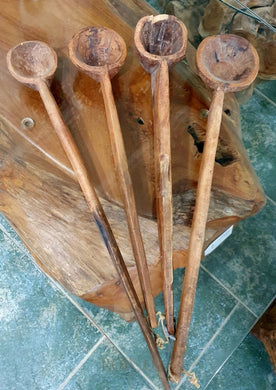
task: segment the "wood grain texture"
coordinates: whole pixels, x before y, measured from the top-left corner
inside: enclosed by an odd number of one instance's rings
[[[165,12],[176,16],[185,23],[189,34],[189,41],[197,45],[204,37],[220,34],[237,34],[247,39],[257,50],[260,60],[260,67],[258,77],[262,80],[276,79],[276,67],[274,59],[276,55],[276,33],[257,21],[239,12],[216,0],[203,0],[199,2],[195,0],[187,1],[178,0],[168,1],[165,5],[163,0],[158,1],[165,7]],[[253,1],[242,0],[241,2],[251,9],[257,15],[265,20],[273,26],[276,24],[276,2],[268,0]],[[247,92],[247,99],[251,96],[252,92]],[[240,10],[243,6],[236,5]],[[228,2],[230,4],[234,5],[234,3]]]
[[[95,191],[94,186],[90,179],[89,174],[85,166],[70,132],[64,122],[57,105],[49,89],[48,82],[48,76],[52,73],[52,69],[47,65],[53,58],[53,67],[56,67],[56,56],[52,53],[44,53],[45,45],[34,44],[43,48],[35,51],[35,70],[31,61],[28,65],[30,50],[33,54],[33,47],[28,43],[19,45],[23,55],[18,59],[13,57],[13,49],[9,52],[11,61],[8,64],[16,78],[21,79],[22,65],[23,63],[24,77],[27,69],[32,84],[39,92],[54,129],[73,168],[74,173],[83,193],[89,209],[114,266],[117,272],[120,281],[128,298],[132,310],[143,334],[164,389],[170,389],[165,369],[157,348],[153,335],[145,316],[140,302],[133,285],[127,268],[104,211]],[[15,69],[16,65],[21,67],[19,69]],[[14,50],[17,53],[18,46]],[[151,313],[155,317],[155,312]],[[31,69],[27,68],[30,64]],[[46,66],[43,64],[47,62]]]
[[[177,18],[167,15],[159,15],[143,17],[137,24],[134,37],[134,42],[141,64],[145,70],[151,74],[151,81],[153,104],[154,148],[155,176],[155,188],[158,231],[160,247],[160,255],[163,272],[163,292],[165,309],[166,325],[169,333],[174,334],[173,274],[172,246],[173,234],[172,184],[171,161],[171,142],[170,119],[169,74],[169,67],[183,58],[185,54],[187,42],[187,32],[185,26]]]
[[[38,94],[22,85],[12,78],[6,66],[6,54],[10,48],[22,41],[35,39],[49,43],[58,54],[58,67],[51,88],[60,109],[88,169],[113,230],[139,296],[142,300],[125,217],[121,206],[122,200],[116,177],[104,108],[103,98],[97,82],[78,72],[68,58],[67,46],[75,32],[89,25],[105,26],[116,30],[127,43],[128,53],[124,67],[112,80],[114,95],[129,165],[150,274],[153,294],[157,295],[162,289],[155,205],[153,120],[150,76],[140,66],[133,49],[133,30],[139,18],[154,11],[142,1],[100,1],[95,2],[70,0],[41,3],[30,1],[18,2],[13,0],[5,3],[0,16],[1,37],[0,42],[0,156],[1,162],[0,177],[1,183],[0,208],[44,270],[70,291],[98,305],[123,314],[131,311],[125,294],[97,230],[93,225],[69,162],[53,129]],[[174,206],[173,255],[175,266],[184,266],[186,257],[203,145],[205,141],[207,118],[202,114],[208,110],[211,95],[196,75],[195,62],[195,50],[188,44],[186,57],[189,65],[176,64],[170,75],[170,106],[173,199]],[[264,205],[265,197],[241,141],[238,106],[233,94],[225,97],[222,123],[216,158],[205,245],[230,225],[259,211]],[[33,128],[23,130],[19,124],[24,117],[32,118],[35,124]]]
[[[169,93],[169,81],[168,66],[166,61],[162,61],[159,67],[152,75],[153,110],[154,132],[155,173],[156,187],[156,201],[158,228],[158,232],[160,247],[160,254],[163,273],[163,293],[165,310],[166,324],[169,334],[174,334],[174,313],[173,290],[173,263],[172,259],[173,223],[172,185],[171,162],[170,122]]]
[[[118,116],[114,100],[110,81],[106,73],[101,79],[101,87],[105,103],[108,124],[113,156],[116,168],[117,175],[121,190],[122,197],[125,209],[131,243],[132,244],[133,252],[143,296],[149,319],[152,328],[157,327],[155,308],[150,280],[149,271],[139,223],[131,177],[129,172],[125,150],[120,128]]]
[[[269,356],[275,372],[276,374],[276,299],[273,302],[258,321],[254,326],[250,332],[261,341],[264,345]]]
[[[213,174],[215,157],[220,129],[223,105],[224,92],[220,90],[214,92],[214,94],[209,113],[206,141],[202,159],[197,191],[195,208],[192,225],[186,266],[179,311],[176,330],[176,341],[173,348],[170,369],[172,381],[179,382],[182,372],[184,358],[188,337],[190,323],[191,319],[201,258],[205,235],[205,229],[209,206],[212,180]]]
[[[36,41],[28,41],[16,46],[9,51],[7,57],[8,68],[12,75],[20,82],[38,91],[40,95],[54,129],[73,168],[74,173],[83,193],[89,209],[103,241],[118,274],[136,318],[144,335],[151,353],[158,369],[161,380],[165,380],[165,384],[167,384],[164,368],[154,343],[139,300],[135,291],[126,266],[112,231],[100,202],[81,156],[69,130],[64,122],[59,109],[49,89],[49,85],[57,66],[57,59],[53,50],[44,43]],[[154,319],[156,313],[153,311]],[[98,57],[96,61],[101,61]],[[87,54],[87,47],[85,51]]]
[[[142,238],[139,223],[131,176],[130,176],[126,154],[117,111],[112,90],[110,78],[116,75],[124,62],[126,55],[126,47],[124,41],[115,31],[105,28],[88,27],[75,34],[69,45],[69,54],[70,58],[80,71],[84,72],[100,83],[104,102],[111,147],[116,173],[126,214],[130,238],[144,300],[151,326],[153,328],[157,327],[157,323],[148,267]]]
[[[233,34],[208,37],[202,41],[198,48],[196,55],[196,63],[199,75],[205,83],[214,90],[208,117],[206,137],[200,169],[196,197],[195,208],[192,223],[186,266],[176,330],[176,341],[173,348],[170,370],[172,382],[180,381],[186,349],[195,296],[200,263],[202,257],[206,226],[210,201],[211,190],[216,154],[222,118],[224,96],[225,92],[230,92],[242,90],[252,83],[258,74],[259,60],[256,51],[247,40]]]

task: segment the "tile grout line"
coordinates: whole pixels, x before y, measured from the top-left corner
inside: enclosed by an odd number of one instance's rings
[[[82,307],[64,290],[62,286],[57,283],[57,282],[47,275],[47,276],[50,280],[63,295],[82,313],[84,317],[92,323],[102,334],[123,356],[129,363],[150,385],[153,389],[154,390],[158,390],[158,389],[155,385],[144,373],[126,354],[122,351],[104,331]]]
[[[19,242],[13,237],[12,236],[0,222],[0,229],[14,244],[24,255],[28,255],[30,254],[29,252],[21,240],[19,238]]]
[[[87,319],[98,329],[103,336],[101,338],[69,375],[65,381],[60,386],[57,390],[63,390],[70,380],[77,372],[101,343],[106,337],[112,345],[120,352],[129,363],[148,383],[154,390],[159,390],[155,385],[133,361],[117,346],[103,330],[77,302],[64,290],[62,286],[48,275],[44,273],[35,261],[30,253],[21,241],[19,242],[7,231],[0,222],[0,228],[24,255],[27,255],[38,270],[43,273],[54,287],[58,289],[84,316]],[[201,264],[201,268],[208,274],[239,302],[236,305],[206,345],[200,354],[190,367],[188,371],[191,371],[201,358],[212,342],[233,313],[238,305],[239,303],[246,308],[254,317],[258,318],[256,314],[243,303],[237,296],[209,271]],[[186,379],[186,377],[184,377],[175,390],[178,390]],[[213,378],[216,374],[223,366],[228,359],[227,358],[212,377]],[[276,204],[271,198],[267,196],[268,200],[272,202],[275,206]],[[207,383],[211,382],[212,379]]]
[[[127,355],[122,351],[120,347],[118,347],[106,334],[106,336],[109,340],[114,346],[124,357],[129,363],[151,386],[153,390],[160,390],[160,389],[156,387],[156,386],[144,373]]]
[[[125,353],[121,350],[121,348],[116,345],[113,341],[104,331],[99,325],[95,323],[93,319],[73,298],[69,296],[65,290],[59,285],[57,285],[57,287],[66,297],[89,321],[107,338],[110,342],[124,357],[135,370],[151,385],[154,390],[158,390],[158,389],[154,384],[143,372]]]
[[[64,381],[58,388],[58,390],[63,390],[72,378],[80,369],[89,358],[92,354],[99,346],[105,339],[105,338],[103,335],[97,342],[90,350],[85,356],[70,373]]]
[[[39,266],[35,261],[29,251],[25,247],[21,248],[20,244],[15,240],[3,226],[4,225],[0,224],[0,228],[16,246],[19,249],[23,252],[23,254],[27,256],[35,267],[44,275],[45,275],[52,285],[70,301],[82,314],[85,318],[91,322],[93,326],[99,330],[102,335],[108,339],[111,343],[124,357],[129,363],[148,383],[154,390],[159,390],[155,385],[143,372],[108,336],[98,324],[94,322],[94,321],[86,311],[64,290],[62,286],[42,270]],[[24,249],[27,251],[25,253]]]
[[[267,195],[266,194],[266,198],[274,205],[272,206],[276,206],[276,202]]]
[[[243,302],[226,286],[225,286],[223,282],[222,282],[213,274],[203,265],[201,263],[200,267],[221,286],[239,303],[247,310],[256,318],[258,318],[258,315],[255,313]]]
[[[192,372],[191,371],[197,364],[213,342],[223,328],[227,323],[233,314],[237,309],[240,303],[238,302],[237,302],[231,311],[224,320],[219,327],[215,332],[211,338],[204,347],[202,351],[191,365],[188,370],[188,372]],[[179,390],[180,386],[184,383],[187,377],[185,375],[180,382],[175,389],[175,390]]]
[[[229,360],[236,351],[241,345],[244,341],[246,337],[247,337],[251,330],[246,334],[245,334],[241,341],[234,349],[227,358],[220,366],[212,376],[208,382],[205,386],[203,390],[206,390],[210,383]],[[264,311],[265,312],[275,299],[276,298],[276,294],[271,300]],[[254,323],[251,328],[252,329],[258,321],[261,316],[257,318],[256,319]]]
[[[219,372],[222,369],[232,356],[237,350],[241,345],[245,339],[248,335],[249,334],[245,334],[241,341],[234,349],[226,359],[219,367],[212,376],[204,387],[204,389],[202,390],[206,390],[209,385]]]
[[[276,107],[276,103],[268,97],[263,93],[256,87],[254,90],[256,92],[264,98],[270,103],[274,106]]]

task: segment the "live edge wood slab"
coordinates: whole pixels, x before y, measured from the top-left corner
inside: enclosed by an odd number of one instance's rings
[[[91,222],[91,218],[69,162],[50,123],[38,93],[25,87],[12,78],[6,67],[6,55],[9,49],[22,41],[31,40],[44,41],[54,48],[58,55],[58,68],[51,88],[66,122],[88,168],[127,265],[140,299],[142,299],[119,188],[117,182],[105,116],[103,99],[98,83],[78,71],[68,59],[68,44],[74,34],[80,29],[90,25],[103,26],[116,30],[128,44],[126,61],[119,74],[112,79],[112,84],[121,125],[137,206],[154,296],[162,290],[162,283],[155,207],[153,132],[150,77],[139,64],[133,45],[133,30],[138,20],[145,15],[154,14],[154,10],[142,1],[131,2],[124,0],[90,2],[73,0],[41,3],[30,1],[18,2],[14,0],[6,3],[1,11],[0,20],[1,37],[0,44],[0,185],[0,210],[9,220],[42,269],[58,281],[67,289],[76,295],[94,304],[118,312],[130,321],[133,317],[129,303],[95,225]],[[211,94],[196,75],[194,60],[196,50],[188,43],[185,63],[177,64],[170,73],[172,177],[174,222],[173,255],[174,267],[185,266],[196,189],[207,120],[206,115],[210,102]],[[241,141],[239,111],[234,95],[228,94],[224,102],[224,110],[215,166],[210,208],[208,217],[205,246],[230,225],[257,212],[264,206],[265,197]],[[32,118],[34,126],[29,128],[21,124],[22,118]]]

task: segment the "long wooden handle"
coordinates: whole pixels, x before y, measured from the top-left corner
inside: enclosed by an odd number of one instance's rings
[[[166,390],[170,389],[165,370],[150,329],[147,322],[137,295],[134,288],[126,266],[123,259],[116,241],[103,209],[95,191],[88,173],[81,156],[70,132],[65,124],[58,107],[46,83],[42,81],[37,86],[52,124],[57,134],[75,173],[95,222],[97,226],[119,276],[142,332],[144,336],[163,385]]]
[[[154,141],[156,193],[158,226],[160,249],[163,278],[163,292],[167,327],[170,334],[174,334],[173,275],[172,250],[173,221],[172,206],[172,190],[171,167],[171,152],[170,129],[170,115],[169,92],[169,75],[167,61],[162,59],[161,63],[155,72],[153,72],[151,77],[152,83],[154,126]]]
[[[101,77],[101,87],[103,95],[110,138],[113,157],[116,171],[125,208],[130,237],[137,268],[140,283],[147,311],[151,326],[153,328],[157,327],[157,323],[156,318],[154,302],[151,286],[149,273],[144,246],[140,229],[134,194],[131,177],[129,172],[126,154],[118,116],[112,91],[112,88],[108,72],[105,72]]]
[[[193,307],[203,246],[211,192],[211,188],[217,147],[221,123],[224,95],[223,91],[214,91],[213,98],[210,107],[206,135],[206,139],[203,152],[199,175],[195,209],[192,224],[188,253],[181,299],[176,334],[176,340],[173,350],[170,370],[171,374],[171,380],[179,382],[181,375],[189,330]]]

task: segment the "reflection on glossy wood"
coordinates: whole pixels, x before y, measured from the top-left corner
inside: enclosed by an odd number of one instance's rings
[[[126,42],[128,52],[125,65],[112,81],[115,101],[121,125],[137,206],[154,296],[161,292],[162,284],[158,251],[158,240],[154,206],[155,202],[152,111],[150,83],[150,77],[140,66],[133,49],[133,29],[141,16],[154,12],[142,1],[130,2],[126,0],[88,2],[72,0],[40,2],[12,0],[1,9],[0,22],[1,35],[0,48],[0,158],[1,162],[0,177],[1,182],[0,207],[44,270],[57,280],[70,291],[100,306],[109,308],[123,314],[131,311],[124,292],[97,231],[92,225],[70,164],[50,123],[42,103],[37,93],[21,85],[9,75],[5,61],[7,50],[24,40],[40,40],[49,43],[58,54],[58,67],[51,88],[64,118],[87,166],[127,265],[130,269],[133,282],[140,298],[141,295],[124,215],[121,208],[121,195],[117,183],[105,115],[103,98],[97,82],[78,72],[68,59],[67,46],[76,31],[90,25],[102,25],[116,30]],[[195,199],[195,193],[205,136],[210,94],[195,74],[194,59],[194,50],[188,43],[186,56],[190,66],[183,64],[176,65],[170,76],[172,175],[174,214],[174,236],[173,245],[175,266],[183,266],[186,255]],[[222,124],[216,157],[211,202],[207,224],[206,243],[230,225],[257,212],[264,204],[264,195],[241,142],[238,105],[230,93],[225,99]],[[32,128],[23,130],[19,124],[24,117],[31,117],[36,125]]]

